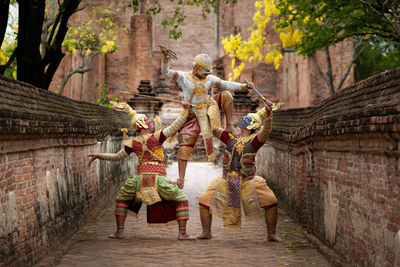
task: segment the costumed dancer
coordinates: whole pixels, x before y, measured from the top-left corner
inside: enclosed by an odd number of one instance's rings
[[[280,241],[275,232],[278,211],[277,206],[277,199],[262,177],[255,175],[256,171],[255,162],[256,153],[268,139],[271,129],[272,115],[271,102],[267,99],[264,103],[265,107],[259,110],[255,113],[251,113],[241,117],[238,123],[240,130],[240,136],[236,138],[223,129],[214,130],[214,135],[226,144],[223,161],[223,175],[214,179],[201,195],[199,199],[199,207],[203,233],[196,238],[201,239],[212,239],[211,230],[212,214],[222,217],[225,228],[237,229],[241,229],[241,207],[243,207],[244,213],[247,218],[257,217],[262,216],[262,207],[265,211],[265,218],[268,234],[267,239],[270,241]],[[262,120],[264,116],[264,124],[260,131],[256,132],[262,125]]]
[[[235,135],[235,131],[232,118],[233,108],[233,97],[227,90],[241,90],[246,91],[253,86],[251,82],[250,85],[233,82],[225,81],[211,74],[212,72],[212,64],[208,54],[200,54],[195,57],[192,72],[187,72],[170,70],[168,63],[171,57],[175,57],[175,53],[169,50],[164,46],[160,45],[160,51],[164,54],[161,67],[162,73],[177,83],[181,87],[185,101],[189,101],[191,105],[190,114],[185,124],[178,134],[178,142],[179,146],[178,153],[178,167],[179,171],[178,186],[183,188],[187,163],[191,158],[191,154],[194,149],[198,137],[201,131],[203,137],[207,156],[209,162],[215,160],[216,156],[212,142],[212,131],[221,127],[220,115],[219,108],[223,108],[226,116],[227,126],[227,131]],[[213,98],[209,98],[208,91],[214,87],[224,90]],[[213,97],[213,90],[211,94]]]
[[[162,145],[166,138],[173,136],[185,123],[189,113],[189,103],[183,103],[184,109],[178,118],[168,127],[164,129],[158,129],[153,133],[154,124],[153,120],[142,114],[139,114],[126,103],[117,103],[110,101],[114,107],[127,111],[131,119],[131,126],[135,127],[137,132],[139,132],[139,136],[134,138],[130,138],[124,133],[123,141],[124,146],[117,154],[109,153],[101,153],[89,155],[90,159],[89,166],[96,159],[112,161],[119,161],[128,157],[133,152],[138,157],[137,175],[128,178],[117,196],[115,212],[117,227],[117,231],[109,236],[111,238],[123,238],[124,223],[127,215],[128,208],[137,214],[140,208],[141,203],[146,204],[148,209],[147,220],[150,223],[162,223],[165,227],[176,220],[178,221],[179,231],[178,240],[190,240],[195,239],[186,232],[186,225],[189,218],[189,210],[188,199],[182,190],[178,188],[176,184],[170,184],[166,174],[166,169]],[[156,209],[165,209],[160,211]]]

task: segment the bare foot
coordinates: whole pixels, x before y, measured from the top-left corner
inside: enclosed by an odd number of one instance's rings
[[[183,179],[179,178],[178,180],[177,178],[177,186],[181,189],[183,189],[184,185],[184,183],[185,179]]]
[[[183,189],[184,183],[184,179],[178,179],[175,181],[171,181],[170,179],[169,183],[172,184],[174,184],[178,186],[178,188]]]
[[[239,135],[237,133],[236,130],[232,124],[227,124],[226,129],[226,131],[230,133],[236,137]]]
[[[194,240],[197,239],[191,236],[186,232],[182,233],[179,233],[178,236],[178,240]]]
[[[279,237],[274,234],[268,234],[267,240],[269,241],[276,242],[280,242],[282,241]]]
[[[119,232],[115,232],[114,234],[109,235],[109,238],[118,239],[123,239],[124,235],[123,237],[123,233]]]
[[[212,239],[212,236],[210,231],[203,231],[201,234],[196,237],[196,239]]]

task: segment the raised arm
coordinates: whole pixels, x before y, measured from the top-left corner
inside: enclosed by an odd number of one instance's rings
[[[163,55],[163,58],[161,64],[161,72],[168,77],[174,81],[177,82],[182,75],[180,71],[170,70],[169,68],[169,64],[170,56],[168,52],[169,50],[164,46],[160,45],[160,50]]]
[[[266,115],[265,114],[264,120],[264,124],[261,130],[257,135],[259,142],[264,143],[266,142],[269,136],[271,131],[272,119],[272,112],[270,116]]]
[[[268,99],[268,101],[264,103],[266,111],[264,118],[264,124],[261,130],[260,131],[253,140],[252,143],[253,147],[257,150],[262,147],[262,146],[267,140],[270,134],[272,126],[272,114],[271,103]]]
[[[236,82],[232,82],[223,80],[213,75],[210,75],[211,81],[214,86],[222,90],[241,90],[246,91],[250,88],[249,87],[248,85]]]

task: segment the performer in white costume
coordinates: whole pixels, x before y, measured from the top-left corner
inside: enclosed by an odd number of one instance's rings
[[[160,45],[160,50],[164,56],[162,60],[162,73],[177,83],[182,89],[185,101],[188,101],[192,106],[188,119],[178,135],[178,141],[179,145],[178,154],[178,161],[179,173],[178,186],[183,189],[187,161],[191,159],[191,154],[201,131],[204,141],[208,161],[212,161],[216,158],[212,142],[212,130],[217,129],[221,127],[219,108],[223,108],[226,116],[227,126],[226,128],[229,133],[235,134],[232,117],[233,109],[233,96],[226,90],[241,90],[246,91],[254,86],[251,82],[249,85],[235,82],[231,82],[223,80],[211,74],[212,65],[208,54],[200,54],[195,57],[192,72],[186,72],[173,70],[169,69],[168,61],[173,53],[165,47]],[[211,98],[208,93],[210,89],[214,87],[224,90]]]

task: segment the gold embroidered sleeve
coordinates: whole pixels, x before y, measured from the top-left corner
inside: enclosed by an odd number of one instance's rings
[[[167,138],[172,136],[178,131],[182,128],[186,121],[189,114],[189,110],[185,109],[182,112],[174,122],[169,126],[163,130],[163,133],[166,138],[167,136]]]
[[[99,159],[103,160],[112,161],[119,161],[124,159],[128,157],[129,157],[129,155],[125,150],[123,147],[119,152],[114,154],[115,153],[100,153],[97,155]]]
[[[262,128],[258,134],[258,140],[263,143],[264,142],[266,142],[269,136],[271,131],[272,119],[272,114],[269,116],[266,115],[264,119],[264,124]]]
[[[222,87],[222,81],[221,80],[217,80],[216,84],[215,82],[215,87],[216,87],[220,89],[224,89]]]
[[[165,75],[171,79],[176,82],[178,81],[179,75],[178,71],[171,70],[169,67],[169,59],[165,57],[162,59],[161,66],[161,72]]]
[[[213,75],[209,75],[210,78],[212,83],[215,87],[220,89],[223,90],[229,90],[233,91],[234,90],[238,90],[243,89],[243,88],[241,83],[229,81],[223,80]]]
[[[172,77],[171,79],[175,82],[177,82],[179,76],[178,72],[173,72]]]

